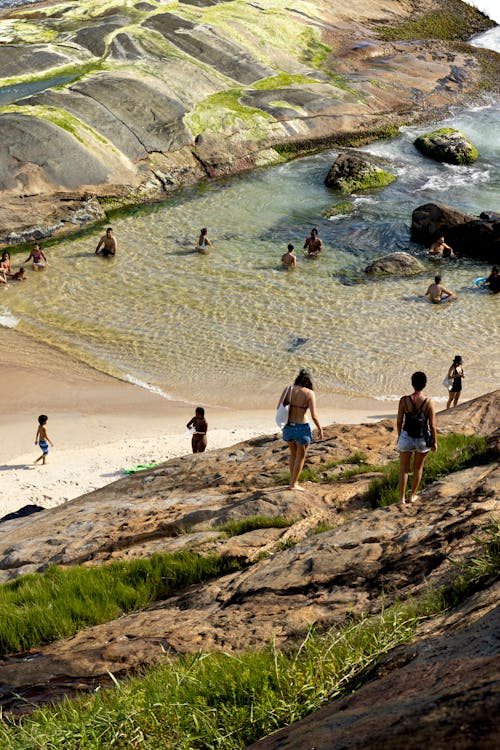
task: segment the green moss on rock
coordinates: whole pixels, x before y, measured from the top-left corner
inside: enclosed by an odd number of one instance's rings
[[[475,161],[478,157],[478,152],[476,148],[467,138],[464,134],[457,130],[452,128],[442,128],[418,137],[413,143],[419,151],[425,155],[438,161],[458,165],[466,165]]]
[[[379,29],[379,34],[382,39],[390,41],[400,40],[433,39],[450,40],[468,40],[472,35],[490,29],[494,24],[476,9],[461,3],[460,13],[456,13],[456,9],[444,7],[441,11],[434,11],[396,25],[390,26],[385,24]]]

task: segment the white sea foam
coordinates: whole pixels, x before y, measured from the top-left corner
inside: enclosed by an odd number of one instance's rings
[[[17,317],[4,308],[4,309],[0,310],[0,326],[7,328],[15,328],[18,324],[20,322],[20,318]]]
[[[166,399],[167,400],[173,400],[172,397],[159,388],[139,379],[132,375],[126,373],[125,380],[131,384],[149,391]]]
[[[489,169],[481,170],[472,170],[468,168],[455,167],[453,171],[448,171],[433,175],[427,179],[425,183],[420,187],[415,189],[418,192],[430,190],[442,191],[448,191],[451,186],[469,185],[472,183],[488,183],[490,180],[490,173]]]

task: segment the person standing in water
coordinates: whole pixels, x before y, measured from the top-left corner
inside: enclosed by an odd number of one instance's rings
[[[117,252],[117,241],[113,233],[113,229],[110,227],[108,227],[105,234],[101,237],[95,251],[95,255],[100,253],[104,256],[115,256]]]
[[[318,257],[322,250],[322,242],[318,235],[318,230],[315,228],[313,228],[309,237],[305,239],[304,248],[307,252],[307,257]]]
[[[195,410],[195,416],[188,422],[186,426],[192,433],[192,453],[200,453],[205,451],[207,446],[207,437],[208,425],[205,419],[205,413],[204,408],[198,406]]]
[[[292,244],[288,244],[287,248],[287,252],[281,256],[282,265],[286,268],[289,269],[297,266],[297,260],[296,256],[294,252],[294,247]]]
[[[302,368],[292,386],[287,386],[281,395],[278,406],[282,403],[290,406],[288,421],[282,432],[283,440],[288,443],[289,448],[290,490],[304,491],[299,484],[299,478],[305,462],[308,447],[313,441],[311,428],[306,418],[308,409],[318,430],[318,438],[323,439],[323,431],[316,412],[316,401],[310,374],[308,369]]]
[[[212,247],[212,242],[208,238],[208,229],[205,227],[200,230],[200,234],[196,248],[197,251],[202,254],[207,254],[210,252],[208,248]]]
[[[462,381],[464,377],[463,360],[461,356],[456,355],[448,371],[448,378],[452,380],[453,382],[449,391],[449,396],[446,408],[448,409],[452,406],[456,406],[460,397],[462,390]]]
[[[35,439],[35,445],[38,444],[42,451],[41,456],[33,462],[37,464],[40,460],[44,466],[46,463],[46,457],[49,451],[49,443],[53,448],[53,444],[47,433],[46,426],[48,418],[45,414],[38,417],[38,426]]]
[[[41,270],[45,268],[48,263],[47,259],[40,246],[39,243],[35,242],[33,249],[28,257],[24,262],[25,263],[32,261],[32,268],[35,270]]]

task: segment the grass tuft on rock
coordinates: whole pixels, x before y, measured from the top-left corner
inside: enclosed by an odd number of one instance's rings
[[[166,657],[162,664],[121,682],[111,676],[115,687],[74,701],[66,700],[58,706],[40,709],[19,723],[6,717],[0,725],[0,745],[3,750],[102,750],[112,748],[151,750],[205,750],[212,747],[221,750],[239,750],[278,729],[299,720],[346,691],[352,691],[363,682],[363,676],[385,653],[410,641],[422,620],[430,618],[463,601],[468,595],[498,579],[500,567],[500,522],[494,521],[485,529],[476,554],[458,570],[455,579],[448,588],[438,591],[430,590],[418,598],[395,604],[377,615],[346,619],[345,625],[320,634],[311,630],[299,644],[283,651],[274,646],[258,652],[197,654],[178,658]]]
[[[95,567],[76,566],[64,569],[53,565],[41,574],[29,574],[0,585],[0,655],[17,653],[49,643],[59,638],[71,636],[83,628],[112,620],[125,613],[140,609],[152,602],[171,595],[176,591],[198,582],[224,575],[240,568],[239,563],[233,558],[214,555],[204,557],[191,552],[181,552],[170,555],[154,555],[148,558],[115,562]]]
[[[291,526],[295,523],[295,519],[288,519],[282,516],[253,516],[237,520],[230,520],[221,525],[216,527],[216,531],[224,531],[230,537],[241,535],[255,530],[269,528],[287,528]]]

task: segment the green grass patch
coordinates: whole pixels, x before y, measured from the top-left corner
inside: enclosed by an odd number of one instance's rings
[[[488,454],[487,442],[485,438],[473,435],[468,436],[453,434],[440,436],[438,440],[438,449],[436,453],[429,452],[425,464],[421,487],[423,488],[440,479],[450,474],[484,462]],[[366,497],[373,505],[386,506],[399,501],[398,485],[399,477],[399,460],[391,462],[383,467],[383,478],[373,480],[367,492]]]
[[[115,562],[95,567],[76,566],[64,569],[52,566],[42,573],[25,575],[0,586],[0,654],[18,653],[74,634],[83,628],[115,619],[124,613],[134,611],[187,586],[237,570],[240,566],[234,558],[213,555],[204,557],[190,552],[181,552],[171,555],[154,555],[149,558]]]
[[[192,111],[187,114],[184,119],[185,124],[193,135],[197,135],[206,131],[218,132],[232,126],[243,123],[254,135],[258,135],[272,117],[260,109],[243,105],[240,100],[242,93],[241,88],[235,88],[210,95],[196,105]]]
[[[318,84],[320,81],[301,75],[295,75],[281,72],[276,75],[265,79],[262,79],[253,84],[253,88],[257,90],[275,90],[295,84],[307,85],[312,84]]]
[[[429,591],[418,599],[396,604],[371,617],[346,618],[346,624],[323,633],[309,632],[300,645],[284,650],[273,647],[261,651],[238,654],[201,654],[179,658],[165,657],[163,663],[138,676],[119,682],[113,678],[114,688],[73,701],[67,700],[58,706],[41,709],[19,723],[7,718],[0,725],[0,746],[5,750],[104,750],[110,748],[138,750],[203,750],[240,750],[281,727],[288,725],[319,709],[322,705],[362,684],[367,669],[374,667],[380,658],[394,648],[406,643],[413,637],[420,622],[443,612],[452,604],[458,604],[474,591],[498,579],[500,564],[500,523],[494,522],[486,529],[476,555],[458,570],[453,585],[442,591]]]
[[[220,530],[226,532],[227,536],[231,537],[241,535],[254,530],[268,528],[288,528],[294,524],[295,520],[286,518],[282,516],[254,516],[239,520],[231,520],[217,527],[218,532]]]
[[[452,41],[457,40],[465,41],[472,35],[491,27],[490,22],[473,9],[469,9],[462,5],[460,13],[445,9],[421,15],[417,18],[392,26],[385,24],[381,25],[378,31],[380,38],[388,41],[407,40],[419,40],[436,39]]]

